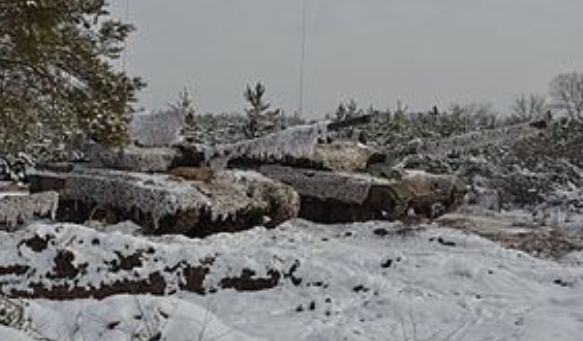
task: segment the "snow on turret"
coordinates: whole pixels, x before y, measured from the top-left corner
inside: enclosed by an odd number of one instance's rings
[[[213,169],[223,168],[230,160],[241,157],[246,157],[251,159],[272,160],[279,160],[287,156],[296,158],[309,157],[313,155],[315,147],[321,137],[326,134],[329,122],[317,123],[319,124],[297,126],[286,129],[280,132],[274,133],[261,137],[236,143],[223,145],[216,147],[208,157],[211,161],[211,165]]]

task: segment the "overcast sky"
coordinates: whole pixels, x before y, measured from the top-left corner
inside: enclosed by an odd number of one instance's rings
[[[394,108],[398,100],[420,111],[435,104],[442,106],[457,102],[490,102],[503,111],[517,94],[535,92],[544,93],[551,78],[559,72],[583,70],[583,0],[307,0],[309,4],[304,111],[306,116],[317,117],[335,108],[339,102],[353,98],[364,106],[373,105],[380,108]],[[141,104],[148,108],[162,108],[186,86],[193,91],[197,107],[203,112],[224,112],[241,110],[244,105],[242,93],[246,84],[261,81],[266,84],[268,100],[274,105],[290,111],[297,109],[299,100],[299,65],[301,46],[302,0],[130,0],[129,19],[138,27],[128,44],[127,71],[144,77],[148,84],[141,96]],[[116,15],[123,15],[126,0],[111,0]]]

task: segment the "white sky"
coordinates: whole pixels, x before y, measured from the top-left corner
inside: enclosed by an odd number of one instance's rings
[[[583,71],[583,0],[307,0],[309,4],[309,27],[307,48],[304,116],[316,117],[334,109],[340,101],[354,98],[363,106],[373,105],[380,108],[394,108],[398,100],[416,109],[426,109],[436,104],[442,106],[457,102],[491,102],[503,111],[511,104],[513,98],[520,93],[545,92],[551,78],[562,71]],[[141,96],[141,105],[150,108],[165,107],[186,86],[193,91],[198,110],[206,112],[240,111],[244,105],[242,93],[246,84],[261,81],[267,85],[267,97],[272,104],[290,112],[298,108],[302,0],[130,0],[129,19],[138,27],[129,43],[127,57],[128,72],[142,76],[149,84]],[[123,15],[126,0],[111,0],[116,15]]]

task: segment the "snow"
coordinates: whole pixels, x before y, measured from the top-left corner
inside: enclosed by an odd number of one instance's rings
[[[9,229],[14,227],[20,222],[29,222],[36,217],[48,217],[52,219],[55,217],[58,204],[58,194],[55,192],[44,192],[46,193],[41,193],[25,195],[19,193],[12,195],[6,194],[0,195],[0,224],[8,225]]]
[[[177,154],[177,150],[170,148],[144,148],[132,146],[127,146],[120,150],[114,150],[96,147],[90,149],[89,158],[95,166],[100,167],[127,170],[139,172],[163,172],[171,168],[173,162]]]
[[[151,111],[141,112],[133,114],[130,124],[130,136],[133,142],[142,147],[167,147],[179,141],[181,131],[184,129],[186,111],[175,109],[170,109],[165,111]]]
[[[67,199],[78,200],[95,204],[123,208],[129,212],[136,208],[150,213],[155,225],[163,217],[191,210],[207,210],[216,220],[235,216],[238,212],[255,204],[266,203],[273,192],[287,188],[270,179],[250,171],[224,171],[216,173],[214,181],[208,183],[188,181],[181,178],[165,174],[151,174],[103,169],[79,169],[66,174],[67,188],[65,196]],[[255,194],[249,197],[249,193]]]
[[[545,202],[536,207],[535,214],[535,218],[542,223],[556,228],[560,228],[572,231],[583,231],[583,191],[576,188],[568,189],[557,189],[549,196]]]
[[[478,149],[486,146],[505,147],[514,144],[517,140],[526,139],[529,137],[540,134],[540,130],[531,126],[528,122],[519,124],[489,129],[474,131],[444,139],[438,139],[426,141],[422,144],[418,150],[420,154],[430,155],[434,156],[438,155],[445,156],[455,151],[467,153],[469,151]]]
[[[93,169],[84,169],[67,174],[67,197],[78,200],[100,204],[110,204],[116,207],[123,207],[129,210],[136,208],[147,208],[151,214],[155,223],[162,217],[176,212],[181,209],[196,208],[209,204],[207,198],[192,185],[166,175],[135,173],[111,170]]]
[[[334,172],[300,169],[290,167],[274,165],[261,166],[259,171],[270,177],[291,185],[299,194],[311,196],[324,200],[332,199],[341,202],[361,204],[369,197],[370,187],[374,185],[380,185],[389,186],[395,183],[393,181],[372,176],[362,173],[354,173]]]
[[[229,160],[241,157],[264,159],[272,159],[279,160],[287,156],[298,158],[312,156],[316,145],[319,139],[326,133],[328,122],[318,123],[319,124],[297,126],[293,127],[261,137],[236,143],[221,145],[215,149],[213,155],[209,155],[208,159],[212,159],[212,165],[214,169],[224,168]]]
[[[298,287],[288,283],[273,290],[242,296],[233,292],[220,292],[210,298],[193,297],[201,304],[212,301],[216,314],[232,324],[245,326],[244,331],[251,335],[280,340],[394,340],[413,339],[411,329],[415,326],[418,340],[444,339],[452,333],[452,339],[467,340],[579,340],[583,327],[583,313],[579,309],[583,303],[583,268],[563,266],[549,261],[535,259],[519,252],[506,250],[484,239],[432,226],[409,235],[399,236],[399,225],[380,223],[357,224],[331,227],[298,222],[282,227],[278,235],[278,258],[297,257],[301,265],[295,276],[303,278],[304,283]],[[386,229],[393,237],[379,238],[373,232],[380,228]],[[439,238],[455,243],[454,247],[434,242]],[[319,281],[326,283],[327,287],[308,286]],[[555,284],[557,279],[570,284],[566,287]],[[308,310],[312,300],[316,306],[313,311]],[[297,313],[296,308],[301,305],[305,311]],[[383,268],[381,264],[387,264],[391,260],[391,267]]]
[[[30,193],[24,192],[0,192],[0,199],[3,199],[9,197],[22,196],[26,196]]]
[[[148,296],[136,296],[120,295],[99,301],[95,300],[80,300],[68,302],[37,301],[31,306],[31,316],[40,325],[33,334],[52,340],[101,340],[116,341],[139,340],[155,340],[158,333],[163,336],[162,340],[202,340],[247,341],[259,341],[259,339],[246,336],[237,330],[222,323],[219,318],[203,307],[175,298],[164,298]]]
[[[0,340],[5,341],[33,341],[33,338],[28,337],[26,334],[20,331],[0,325]]]
[[[116,233],[105,234],[80,226],[71,225],[61,226],[35,225],[20,233],[58,233],[56,243],[64,243],[74,235],[80,239],[101,238],[103,250],[155,248],[162,264],[168,265],[206,255],[216,255],[216,260],[205,283],[211,288],[223,274],[238,274],[243,267],[279,269],[288,276],[273,289],[254,292],[240,292],[222,289],[204,296],[183,292],[163,297],[139,296],[118,296],[101,300],[77,300],[61,302],[30,300],[33,326],[44,326],[44,332],[51,336],[68,335],[67,340],[127,340],[129,331],[161,330],[164,341],[176,341],[197,338],[206,323],[203,340],[217,339],[240,340],[486,340],[577,341],[583,334],[583,268],[578,252],[567,256],[565,263],[535,258],[521,252],[507,249],[480,237],[434,225],[407,226],[399,223],[376,222],[326,226],[295,219],[274,229],[257,228],[237,234],[220,234],[201,240],[177,236],[149,237],[128,236]],[[82,243],[75,251],[79,262],[94,262],[102,251]],[[18,240],[15,235],[2,234],[2,262],[7,264],[18,257],[10,246],[11,239]],[[24,254],[33,268],[51,267],[43,262],[41,255]],[[146,312],[143,319],[135,320],[140,311]]]

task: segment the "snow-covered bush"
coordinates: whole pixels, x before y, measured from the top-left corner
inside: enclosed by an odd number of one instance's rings
[[[426,112],[409,112],[406,106],[400,105],[394,110],[377,110],[373,108],[364,109],[359,107],[354,100],[346,104],[342,103],[333,115],[328,115],[332,120],[339,121],[364,115],[372,115],[370,124],[357,127],[349,127],[333,134],[338,138],[357,140],[379,146],[402,149],[410,142],[415,140],[436,139],[445,138],[474,131],[498,127],[506,123],[499,119],[493,108],[487,104],[479,104],[454,105],[446,110],[441,110],[436,107]]]
[[[164,111],[144,112],[134,114],[130,123],[130,137],[133,143],[142,147],[162,147],[169,146],[179,141],[185,124],[186,112],[177,108],[172,108]]]
[[[233,113],[222,113],[218,114],[207,113],[197,115],[193,121],[187,122],[185,135],[185,139],[190,142],[208,145],[212,145],[237,142],[244,139],[243,128],[245,120],[244,115]]]

